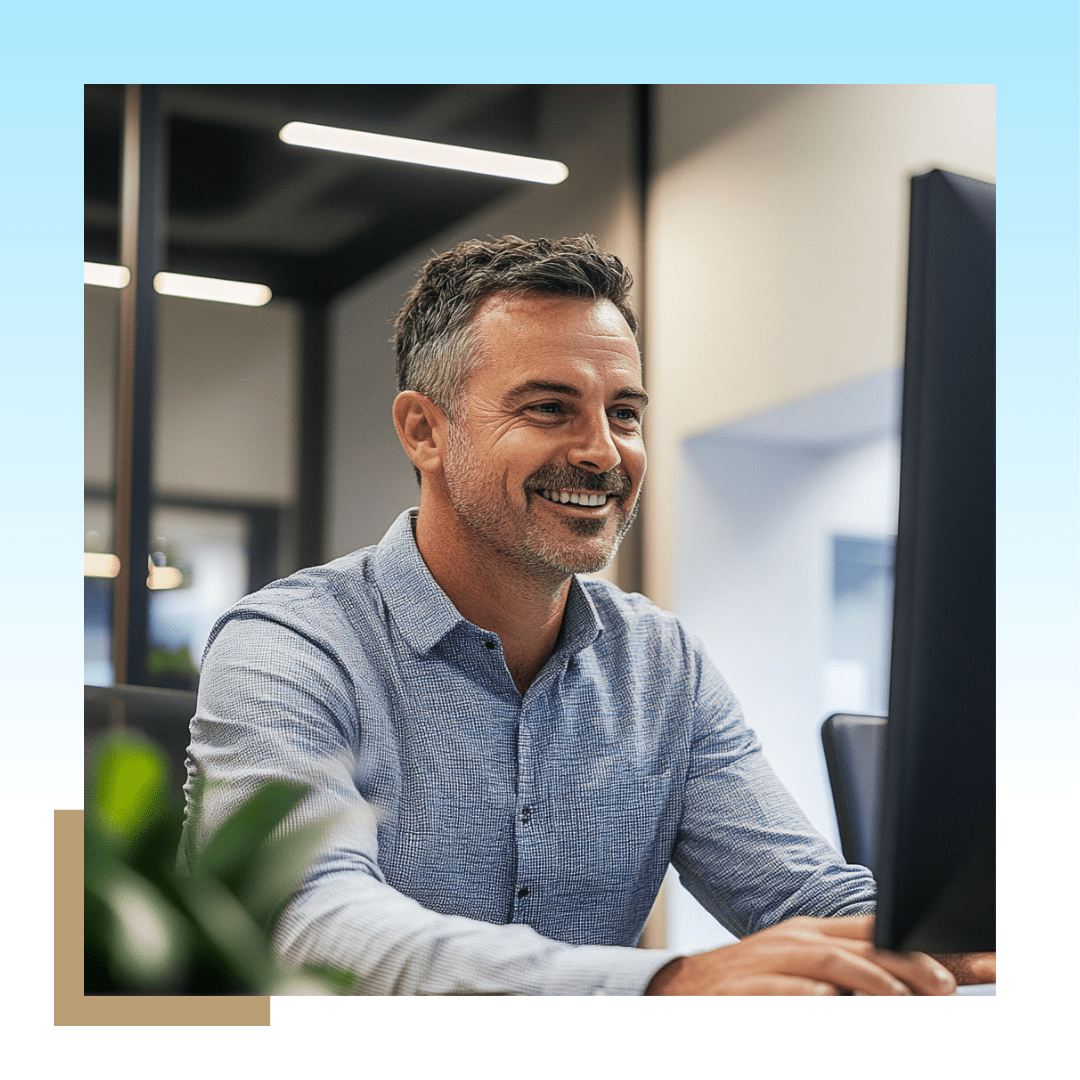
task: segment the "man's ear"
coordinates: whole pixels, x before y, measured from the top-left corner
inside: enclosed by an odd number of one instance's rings
[[[448,422],[444,411],[426,396],[416,391],[408,390],[399,393],[393,402],[393,417],[398,436],[405,450],[415,467],[425,474],[441,473],[443,465],[448,433]]]

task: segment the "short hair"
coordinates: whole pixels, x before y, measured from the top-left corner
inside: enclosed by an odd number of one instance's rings
[[[628,297],[634,279],[618,257],[601,250],[593,236],[525,241],[509,234],[498,239],[466,241],[426,262],[395,323],[396,370],[398,390],[415,390],[427,396],[453,420],[471,370],[480,358],[472,321],[480,302],[495,294],[514,296],[537,294],[610,301],[620,311],[635,336],[639,327]]]

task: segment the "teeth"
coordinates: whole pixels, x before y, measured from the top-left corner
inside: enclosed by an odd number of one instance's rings
[[[564,491],[556,491],[545,489],[539,493],[545,498],[552,502],[585,506],[600,506],[606,504],[607,493],[580,493]]]

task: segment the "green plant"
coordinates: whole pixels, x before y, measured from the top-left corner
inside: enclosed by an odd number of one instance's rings
[[[307,864],[326,827],[321,823],[283,832],[277,828],[307,793],[304,784],[270,781],[240,806],[191,859],[190,874],[176,868],[183,817],[181,801],[168,795],[166,761],[159,748],[132,733],[110,733],[95,745],[88,781],[85,815],[85,994],[266,994],[347,992],[352,989],[352,974],[325,968],[291,969],[276,956],[269,942],[277,916],[299,884]]]

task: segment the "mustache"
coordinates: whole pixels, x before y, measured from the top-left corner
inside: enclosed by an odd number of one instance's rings
[[[611,495],[623,500],[631,493],[632,484],[629,478],[613,469],[601,474],[597,474],[571,467],[545,466],[531,475],[526,482],[526,487],[535,491],[547,489],[597,492]]]

